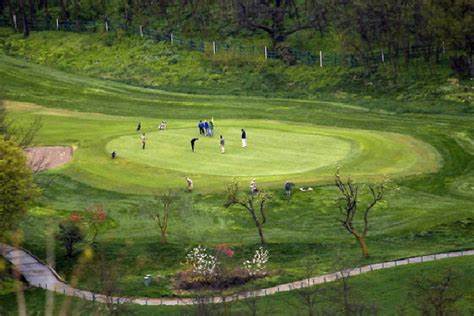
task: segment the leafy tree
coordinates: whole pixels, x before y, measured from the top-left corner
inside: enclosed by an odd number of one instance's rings
[[[38,194],[38,190],[33,182],[31,170],[28,168],[26,158],[21,148],[11,141],[6,141],[0,138],[0,239],[16,228],[18,223],[25,214],[29,205],[34,198]]]
[[[227,196],[227,200],[224,205],[227,208],[234,205],[237,205],[242,207],[248,211],[252,218],[258,231],[260,239],[262,245],[265,245],[265,240],[263,232],[263,226],[266,222],[266,215],[265,213],[267,206],[268,201],[271,199],[271,195],[260,189],[256,194],[251,192],[247,193],[240,192],[239,186],[238,182],[234,182],[226,186]]]
[[[386,181],[378,185],[368,185],[370,200],[369,204],[365,206],[362,212],[363,214],[363,225],[361,229],[355,228],[354,221],[359,209],[359,186],[353,183],[352,179],[348,177],[347,182],[343,182],[338,170],[335,176],[335,184],[340,194],[338,201],[338,205],[342,215],[342,219],[340,219],[341,224],[349,233],[353,235],[359,244],[364,258],[369,256],[368,248],[366,242],[366,238],[369,228],[369,213],[375,205],[383,199],[386,187]]]
[[[79,226],[72,220],[67,220],[59,224],[59,230],[56,237],[57,240],[62,243],[66,251],[66,258],[72,258],[74,253],[74,249],[77,243],[83,241],[84,237],[82,232]]]

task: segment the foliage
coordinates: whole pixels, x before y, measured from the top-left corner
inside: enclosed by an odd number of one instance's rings
[[[27,167],[26,158],[22,150],[17,145],[10,141],[6,141],[0,138],[0,238],[6,237],[12,230],[16,228],[19,222],[24,216],[33,199],[37,196],[38,191],[33,182],[31,170]]]
[[[75,219],[71,218],[71,220],[67,220],[59,224],[59,230],[55,238],[62,244],[66,251],[65,257],[72,258],[74,254],[75,246],[84,240],[84,236],[79,225],[76,224]]]
[[[259,247],[255,252],[254,256],[251,260],[247,260],[243,262],[243,266],[246,271],[252,276],[258,276],[266,274],[267,263],[268,263],[269,258],[269,254],[268,250],[262,247]]]
[[[219,263],[215,255],[210,254],[207,249],[199,245],[191,250],[186,256],[186,263],[191,266],[192,272],[198,276],[204,278],[204,279],[213,277],[216,273]]]

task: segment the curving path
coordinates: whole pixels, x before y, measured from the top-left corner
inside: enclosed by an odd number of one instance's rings
[[[105,302],[129,303],[143,305],[189,305],[203,303],[202,299],[197,300],[192,298],[142,298],[120,297],[110,297],[88,291],[76,289],[70,286],[50,267],[41,262],[39,259],[26,250],[0,243],[0,252],[8,261],[12,263],[28,282],[33,286],[63,294],[68,296],[72,296],[92,301]],[[251,297],[258,297],[271,295],[281,292],[285,292],[320,284],[336,281],[343,273],[347,276],[353,276],[377,270],[385,269],[408,264],[413,264],[445,259],[448,258],[474,255],[474,250],[461,251],[435,254],[430,255],[413,257],[363,266],[336,272],[289,283],[279,285],[264,289],[244,292],[229,296],[224,297],[220,296],[209,297],[204,301],[207,303],[218,303],[241,300]]]

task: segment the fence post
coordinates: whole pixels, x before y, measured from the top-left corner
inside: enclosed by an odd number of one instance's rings
[[[215,56],[216,52],[216,43],[217,42],[213,41],[213,53]]]
[[[174,37],[172,32],[170,35],[170,41],[172,45],[174,41]]]
[[[109,28],[108,21],[105,21],[105,28],[106,32],[109,32]]]
[[[268,57],[268,50],[266,45],[264,48],[264,51],[265,61]]]
[[[385,62],[385,58],[384,53],[382,48],[381,53],[381,58],[383,64]]]
[[[143,26],[141,25],[139,26],[140,36],[143,37],[144,36],[143,31]]]
[[[59,18],[56,18],[56,30],[59,31]]]
[[[16,15],[13,15],[12,19],[13,18],[14,27],[17,32],[18,30],[18,28]]]
[[[320,50],[319,54],[320,56],[319,60],[320,58],[320,67],[323,67],[323,54],[321,50]]]

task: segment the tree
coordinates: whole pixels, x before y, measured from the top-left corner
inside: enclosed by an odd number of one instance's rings
[[[278,48],[278,45],[285,41],[289,35],[302,30],[321,27],[321,22],[318,27],[316,12],[322,9],[315,4],[319,1],[307,0],[303,2],[292,0],[267,0],[263,1],[245,0],[238,0],[238,14],[240,23],[251,30],[258,29],[264,31],[270,36],[273,48]]]
[[[18,223],[25,214],[29,205],[38,194],[38,190],[33,182],[31,170],[27,166],[26,158],[21,148],[11,141],[6,141],[0,138],[0,238],[4,237],[16,227]]]
[[[311,286],[310,282],[310,278],[316,274],[316,265],[318,258],[316,257],[311,257],[303,260],[301,265],[304,269],[304,274],[306,279],[303,282],[304,287],[294,292],[299,300],[298,303],[304,306],[307,312],[307,315],[312,316],[317,315],[318,299],[319,297],[319,301],[322,301],[321,297],[323,290],[321,287]]]
[[[227,200],[224,205],[227,208],[234,205],[237,205],[242,207],[248,211],[252,218],[258,231],[260,239],[262,245],[265,245],[265,241],[263,231],[263,226],[266,222],[266,217],[265,210],[266,212],[267,202],[271,199],[271,195],[262,190],[255,193],[250,192],[246,193],[240,192],[239,186],[238,182],[234,181],[226,187]]]
[[[441,273],[434,274],[430,273],[426,273],[415,277],[411,283],[412,290],[409,293],[409,301],[413,302],[416,308],[420,311],[422,315],[434,315],[438,316],[453,315],[457,314],[455,310],[455,303],[463,297],[463,293],[458,284],[460,276],[457,272],[450,268]]]
[[[66,221],[59,224],[59,231],[56,237],[57,240],[62,243],[66,251],[66,258],[72,258],[74,253],[74,249],[77,243],[81,242],[84,238],[83,234],[79,226],[71,219]]]
[[[24,2],[24,0],[18,0],[19,10],[20,16],[22,21],[23,33],[24,37],[28,37],[30,32],[30,31],[27,14],[26,13]]]
[[[107,218],[107,214],[102,205],[96,205],[86,209],[84,213],[84,220],[83,222],[87,228],[89,242],[93,248],[97,246],[96,238],[100,231],[104,226],[104,224]]]
[[[150,217],[153,219],[160,229],[161,237],[161,243],[165,244],[167,241],[168,227],[169,219],[173,204],[180,198],[173,191],[169,191],[162,195],[155,198],[155,203],[150,211]],[[161,208],[157,205],[161,203]]]
[[[335,178],[335,184],[340,194],[338,201],[338,205],[343,217],[340,221],[342,225],[349,233],[353,235],[359,244],[362,251],[363,256],[367,258],[369,255],[368,248],[366,242],[366,238],[369,228],[369,213],[374,206],[383,199],[386,186],[386,181],[378,185],[367,185],[370,193],[370,201],[368,205],[366,205],[363,211],[363,226],[361,230],[354,227],[354,221],[358,212],[359,202],[359,186],[353,183],[352,179],[348,177],[347,182],[343,182],[339,174],[339,170],[336,171]]]

